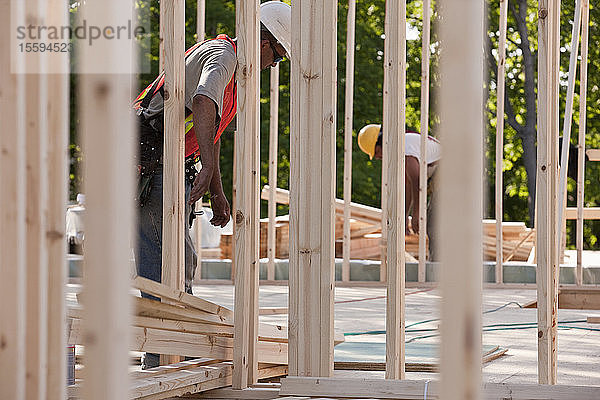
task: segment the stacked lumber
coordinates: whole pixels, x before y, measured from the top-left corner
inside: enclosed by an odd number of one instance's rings
[[[218,388],[226,387],[232,384],[233,363],[210,359],[195,359],[165,366],[130,373],[130,380],[129,399],[158,399],[169,398],[202,392]],[[258,370],[258,379],[265,379],[287,375],[288,369],[286,365],[260,364]],[[81,388],[80,384],[68,386],[68,400],[81,398]]]
[[[535,244],[536,238],[535,231],[526,227],[525,222],[502,222],[502,249],[504,261],[527,261],[530,254]],[[496,256],[496,220],[483,220],[483,238],[484,260],[495,260]]]
[[[133,326],[131,330],[133,337],[131,350],[135,351],[207,358],[228,361],[233,360],[233,312],[226,308],[202,299],[141,277],[133,279],[133,287],[169,302],[170,304],[134,296],[135,314],[132,322]],[[260,323],[258,330],[258,346],[259,362],[275,364],[287,364],[287,327]],[[72,307],[67,311],[71,320],[68,341],[71,345],[83,345],[82,308]]]

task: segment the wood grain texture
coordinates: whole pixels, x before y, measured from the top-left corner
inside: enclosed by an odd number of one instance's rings
[[[540,384],[554,384],[556,380],[556,324],[558,295],[557,286],[558,281],[557,276],[558,248],[557,237],[557,195],[558,151],[557,147],[558,117],[558,30],[560,3],[555,0],[541,0],[538,7],[538,53],[538,154],[536,202],[537,243],[536,248],[537,265],[538,331],[538,380]]]
[[[444,22],[440,30],[440,38],[445,44],[444,56],[440,59],[441,80],[440,89],[440,133],[444,154],[440,164],[440,214],[441,260],[443,265],[441,276],[442,299],[441,304],[441,350],[440,354],[441,374],[440,392],[443,399],[454,400],[477,399],[481,398],[481,306],[482,284],[482,231],[481,227],[483,183],[482,179],[483,125],[480,112],[483,108],[483,60],[481,55],[484,33],[484,3],[462,0],[445,4],[441,13]],[[457,208],[467,198],[470,206]],[[459,176],[458,170],[464,171]]]
[[[83,139],[83,148],[85,155],[84,176],[86,199],[86,250],[83,296],[85,308],[83,334],[85,348],[83,396],[87,399],[121,399],[127,397],[129,356],[128,352],[130,332],[130,280],[129,271],[131,251],[130,245],[133,231],[134,144],[135,132],[130,108],[132,81],[130,74],[119,74],[114,72],[125,71],[134,72],[132,43],[126,40],[97,41],[91,47],[84,41],[79,43],[80,67],[82,72],[100,70],[106,71],[101,74],[81,74],[79,84],[79,114],[81,119],[80,132]],[[115,23],[115,17],[126,20],[133,18],[131,6],[127,1],[112,0],[100,2],[88,2],[82,9],[83,16],[89,25],[108,26]]]
[[[352,159],[353,137],[353,111],[354,89],[354,67],[356,11],[356,0],[348,0],[347,30],[346,57],[346,75],[344,123],[344,172],[343,179],[344,215],[343,240],[343,250],[342,281],[347,283],[350,279],[350,209],[352,186]]]
[[[386,222],[382,226],[382,236],[387,238],[386,258],[387,266],[386,339],[386,379],[404,379],[404,335],[405,317],[404,313],[405,263],[405,147],[404,135],[405,133],[406,75],[406,4],[404,0],[386,1],[384,65],[383,160],[382,167],[386,172],[385,188],[387,201],[384,213]]]
[[[0,43],[0,74],[3,84],[3,89],[0,93],[0,122],[2,131],[11,134],[0,134],[0,224],[2,228],[0,232],[0,275],[0,292],[2,296],[0,303],[0,337],[3,344],[0,348],[0,364],[11,368],[4,368],[0,376],[0,398],[13,399],[23,399],[25,394],[25,273],[25,196],[26,192],[25,179],[25,118],[24,106],[25,92],[23,75],[11,74],[11,60],[17,73],[23,66],[23,56],[14,51],[10,40],[4,39]],[[17,22],[24,21],[24,2],[13,2],[9,0],[0,0],[0,29],[5,39],[11,35],[11,20]]]
[[[234,318],[235,322],[234,335],[235,340],[233,386],[239,390],[257,381],[257,351],[256,344],[258,321],[258,267],[259,169],[259,73],[260,64],[259,51],[259,5],[257,0],[243,1],[237,0],[236,5],[236,31],[238,39],[238,65],[236,74],[237,84],[237,132],[235,136],[235,182],[234,235],[235,295]]]

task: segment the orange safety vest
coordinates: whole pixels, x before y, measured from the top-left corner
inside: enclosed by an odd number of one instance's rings
[[[221,116],[220,123],[215,136],[214,143],[217,143],[221,135],[225,129],[233,119],[236,113],[237,105],[237,86],[234,72],[234,74],[224,89],[223,104],[223,108],[221,111]],[[185,132],[185,158],[192,156],[196,159],[199,155],[199,147],[193,125],[193,112],[186,107]],[[145,88],[135,100],[133,105],[134,109],[140,110],[145,101],[146,107],[154,95],[163,89],[165,76],[163,72],[149,85]],[[225,40],[232,44],[237,54],[237,47],[235,42],[225,34],[220,34],[214,39],[210,39],[196,44],[186,51],[185,55],[185,59],[195,50],[201,45],[211,40]],[[145,97],[152,90],[152,94],[149,99]]]

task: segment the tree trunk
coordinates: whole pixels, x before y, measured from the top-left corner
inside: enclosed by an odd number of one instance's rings
[[[537,159],[536,136],[536,130],[528,127],[519,134],[521,139],[523,148],[523,160],[527,175],[528,199],[528,208],[530,220],[530,227],[534,227],[535,213],[535,204],[536,182],[536,163]]]

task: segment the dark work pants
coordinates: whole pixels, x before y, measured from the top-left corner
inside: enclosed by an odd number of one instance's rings
[[[162,221],[163,203],[162,182],[163,176],[162,171],[158,171],[153,178],[151,191],[149,197],[143,206],[139,207],[139,218],[137,240],[136,263],[137,275],[161,283],[162,265]],[[187,203],[191,187],[186,181],[186,190],[185,197],[186,205],[185,214],[186,218],[185,241],[185,291],[192,294],[192,284],[197,262],[197,256],[187,226],[187,219],[192,208]],[[151,368],[159,365],[159,354],[147,353],[144,360],[144,368]],[[142,292],[142,297],[160,300],[155,297]]]

